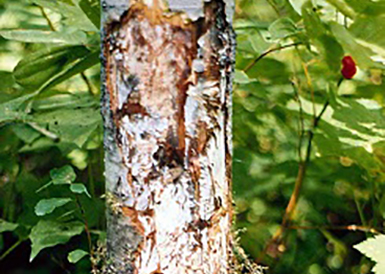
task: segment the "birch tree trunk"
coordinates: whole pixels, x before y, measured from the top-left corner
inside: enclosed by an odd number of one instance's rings
[[[231,24],[233,9],[233,0],[171,0],[167,2],[162,0],[106,0],[102,2],[103,12],[103,89],[102,110],[105,126],[105,149],[107,213],[107,249],[109,261],[106,273],[168,274],[199,273],[230,273],[233,264],[231,227],[232,223],[231,166],[232,149],[231,139],[231,98],[234,57],[234,37]]]

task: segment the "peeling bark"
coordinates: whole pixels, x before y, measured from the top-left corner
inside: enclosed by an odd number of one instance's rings
[[[231,226],[232,222],[231,172],[231,98],[234,57],[234,37],[231,25],[232,10],[231,1],[215,0],[205,2],[195,0],[183,1],[169,0],[168,5],[160,0],[125,1],[107,0],[102,3],[104,11],[103,21],[103,89],[102,110],[105,127],[106,172],[108,212],[107,244],[109,261],[107,273],[136,273],[140,274],[171,273],[230,273],[233,259]]]

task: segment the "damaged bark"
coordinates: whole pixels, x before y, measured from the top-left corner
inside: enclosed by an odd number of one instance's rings
[[[231,98],[234,57],[234,37],[231,25],[232,1],[216,0],[208,1],[186,0],[144,0],[140,1],[116,0],[106,0],[102,2],[103,12],[103,89],[102,110],[105,127],[107,222],[107,246],[109,259],[106,273],[170,274],[197,273],[230,273],[233,264],[231,224],[233,218],[231,188]]]

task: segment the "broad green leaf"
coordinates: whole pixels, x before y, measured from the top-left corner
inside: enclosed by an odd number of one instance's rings
[[[302,6],[302,13],[306,31],[308,34],[310,38],[315,39],[321,36],[326,34],[326,29],[323,23],[320,18],[316,12],[314,12],[312,4],[309,2]]]
[[[70,198],[52,198],[48,199],[41,199],[35,207],[35,214],[38,216],[43,216],[52,213],[55,209],[64,205],[72,201]]]
[[[366,256],[370,258],[377,263],[373,269],[373,271],[377,274],[381,274],[385,273],[385,235],[381,235],[367,240],[359,244],[354,246],[357,249]]]
[[[302,15],[302,8],[303,4],[307,2],[309,0],[289,0],[289,1],[293,8],[298,14]]]
[[[14,77],[19,84],[23,86],[40,87],[50,79],[54,77],[63,69],[70,64],[76,60],[83,57],[89,53],[88,49],[82,46],[56,46],[50,48],[41,50],[34,53],[21,60],[15,68],[14,71]]]
[[[98,0],[81,0],[79,3],[79,5],[83,11],[94,25],[99,29],[100,27],[101,16],[100,11],[100,1]]]
[[[72,0],[57,0],[67,4],[74,6],[74,4]]]
[[[67,242],[74,236],[78,235],[82,233],[84,229],[84,225],[80,222],[58,223],[60,222],[40,220],[32,229],[29,237],[32,243],[32,248],[30,256],[30,262],[38,255],[40,251],[46,248],[55,246],[59,244],[63,244]]]
[[[336,7],[338,10],[339,11],[346,16],[352,19],[355,18],[356,14],[354,10],[343,0],[325,0],[328,2],[332,5]],[[359,2],[363,2],[365,1],[361,1]]]
[[[342,26],[334,22],[331,22],[330,25],[332,31],[337,40],[341,44],[344,49],[345,53],[351,55],[356,62],[359,67],[364,68],[369,68],[374,67],[383,68],[383,66],[378,63],[376,63],[369,57],[375,54],[371,50],[357,43],[357,42],[348,30],[347,30]]]
[[[240,70],[235,70],[235,74],[234,79],[235,83],[243,84],[248,83],[251,81],[245,72]]]
[[[315,43],[319,49],[324,59],[328,65],[330,69],[330,72],[336,74],[340,75],[341,63],[341,61],[344,55],[344,52],[342,47],[338,42],[335,37],[329,34],[325,34],[325,35],[318,37],[316,42]]]
[[[341,104],[333,106],[334,112],[332,117],[346,124],[346,126],[359,132],[361,132],[370,136],[383,136],[380,130],[385,130],[385,122],[382,108],[376,109],[371,109],[355,100],[351,99],[344,98],[340,98]]]
[[[276,84],[284,82],[287,83],[288,75],[287,66],[286,68],[286,63],[280,61],[271,57],[271,54],[270,57],[265,57],[261,59],[251,68],[246,72],[247,76],[251,79],[261,79],[271,81]]]
[[[53,11],[61,14],[64,18],[64,24],[72,28],[78,29],[89,32],[97,32],[98,30],[84,13],[81,8],[76,5],[67,4],[62,1],[42,0],[29,0],[38,5],[49,9]]]
[[[75,264],[89,254],[88,252],[80,249],[76,249],[76,250],[70,252],[67,257],[69,262],[73,264]]]
[[[238,51],[251,54],[252,56],[256,56],[263,52],[269,48],[271,44],[267,42],[258,30],[253,30],[251,31],[240,31],[237,36],[237,47]]]
[[[69,262],[75,264],[83,258],[88,255],[90,254],[84,250],[78,249],[69,253],[67,258]]]
[[[6,222],[5,220],[0,219],[0,233],[11,231],[14,231],[19,225],[15,223]]]
[[[16,136],[24,142],[28,144],[29,144],[36,140],[41,134],[28,125],[22,124],[16,124],[12,126],[12,129]]]
[[[30,110],[29,106],[30,104],[30,99],[34,97],[37,93],[36,92],[34,93],[28,94],[9,101],[0,104],[0,123],[8,122],[17,120],[18,121],[22,121],[26,119],[28,114]]]
[[[57,94],[53,96],[45,97],[38,98],[34,100],[32,107],[33,110],[39,111],[46,110],[44,111],[50,110],[54,110],[60,108],[72,109],[79,108],[86,108],[97,107],[99,104],[99,100],[93,96],[83,93],[77,94]]]
[[[57,109],[47,112],[39,113],[33,116],[34,121],[42,127],[46,128],[59,137],[60,142],[77,144],[76,145],[81,148],[83,146],[90,136],[101,124],[101,117],[99,108],[95,107],[89,107],[85,108],[76,108],[78,109],[64,108]]]
[[[233,25],[234,29],[238,30],[253,29],[264,29],[264,30],[268,29],[269,24],[265,22],[258,21],[254,21],[242,18],[237,18],[234,23]]]
[[[281,39],[290,37],[296,34],[298,31],[294,22],[289,18],[280,18],[275,21],[269,26],[269,31],[273,40]]]
[[[349,7],[359,14],[364,14],[373,16],[377,16],[385,13],[385,2],[381,0],[379,1],[372,1],[352,0],[344,0],[345,3],[349,5]]]
[[[376,16],[378,17],[370,16],[359,16],[354,22],[348,30],[357,38],[365,42],[379,46],[385,53],[385,38],[383,34],[385,31],[385,16]]]
[[[2,79],[2,86],[3,92],[8,89],[13,87],[13,86],[15,83],[15,81],[11,72],[7,71],[1,71],[0,69],[0,79]],[[0,103],[3,99],[0,95]]]
[[[4,30],[0,32],[0,36],[1,36],[7,39],[21,42],[30,43],[56,43],[72,45],[79,45],[87,43],[87,37],[85,33],[81,31],[76,31],[71,33],[63,32],[48,31],[36,30]]]
[[[74,76],[75,75],[80,73],[96,65],[100,62],[99,57],[100,54],[98,49],[97,51],[92,52],[80,59],[75,62],[54,76],[42,86],[39,90],[39,92],[41,92],[53,87],[54,86]]]
[[[89,197],[90,199],[91,197],[91,196],[88,191],[84,184],[76,183],[78,184],[71,184],[70,186],[70,190],[74,193],[79,194],[83,194],[83,193]]]
[[[76,179],[76,175],[72,167],[68,165],[58,169],[56,168],[50,171],[50,176],[54,184],[71,184]]]
[[[19,151],[20,153],[33,152],[35,153],[44,152],[49,149],[55,147],[59,148],[59,149],[62,153],[62,154],[66,155],[72,151],[73,150],[78,148],[78,146],[72,143],[68,143],[56,140],[51,139],[53,138],[43,137],[41,137],[37,139],[37,140],[30,144],[27,144],[20,149]],[[42,190],[52,184],[53,184],[52,180],[48,185],[43,187],[36,191],[37,192],[41,191]]]

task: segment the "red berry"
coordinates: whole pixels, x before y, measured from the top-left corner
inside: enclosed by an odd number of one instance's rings
[[[352,57],[350,56],[345,56],[342,60],[342,68],[341,72],[344,78],[347,79],[352,79],[354,75],[355,75],[357,71],[356,64]]]

